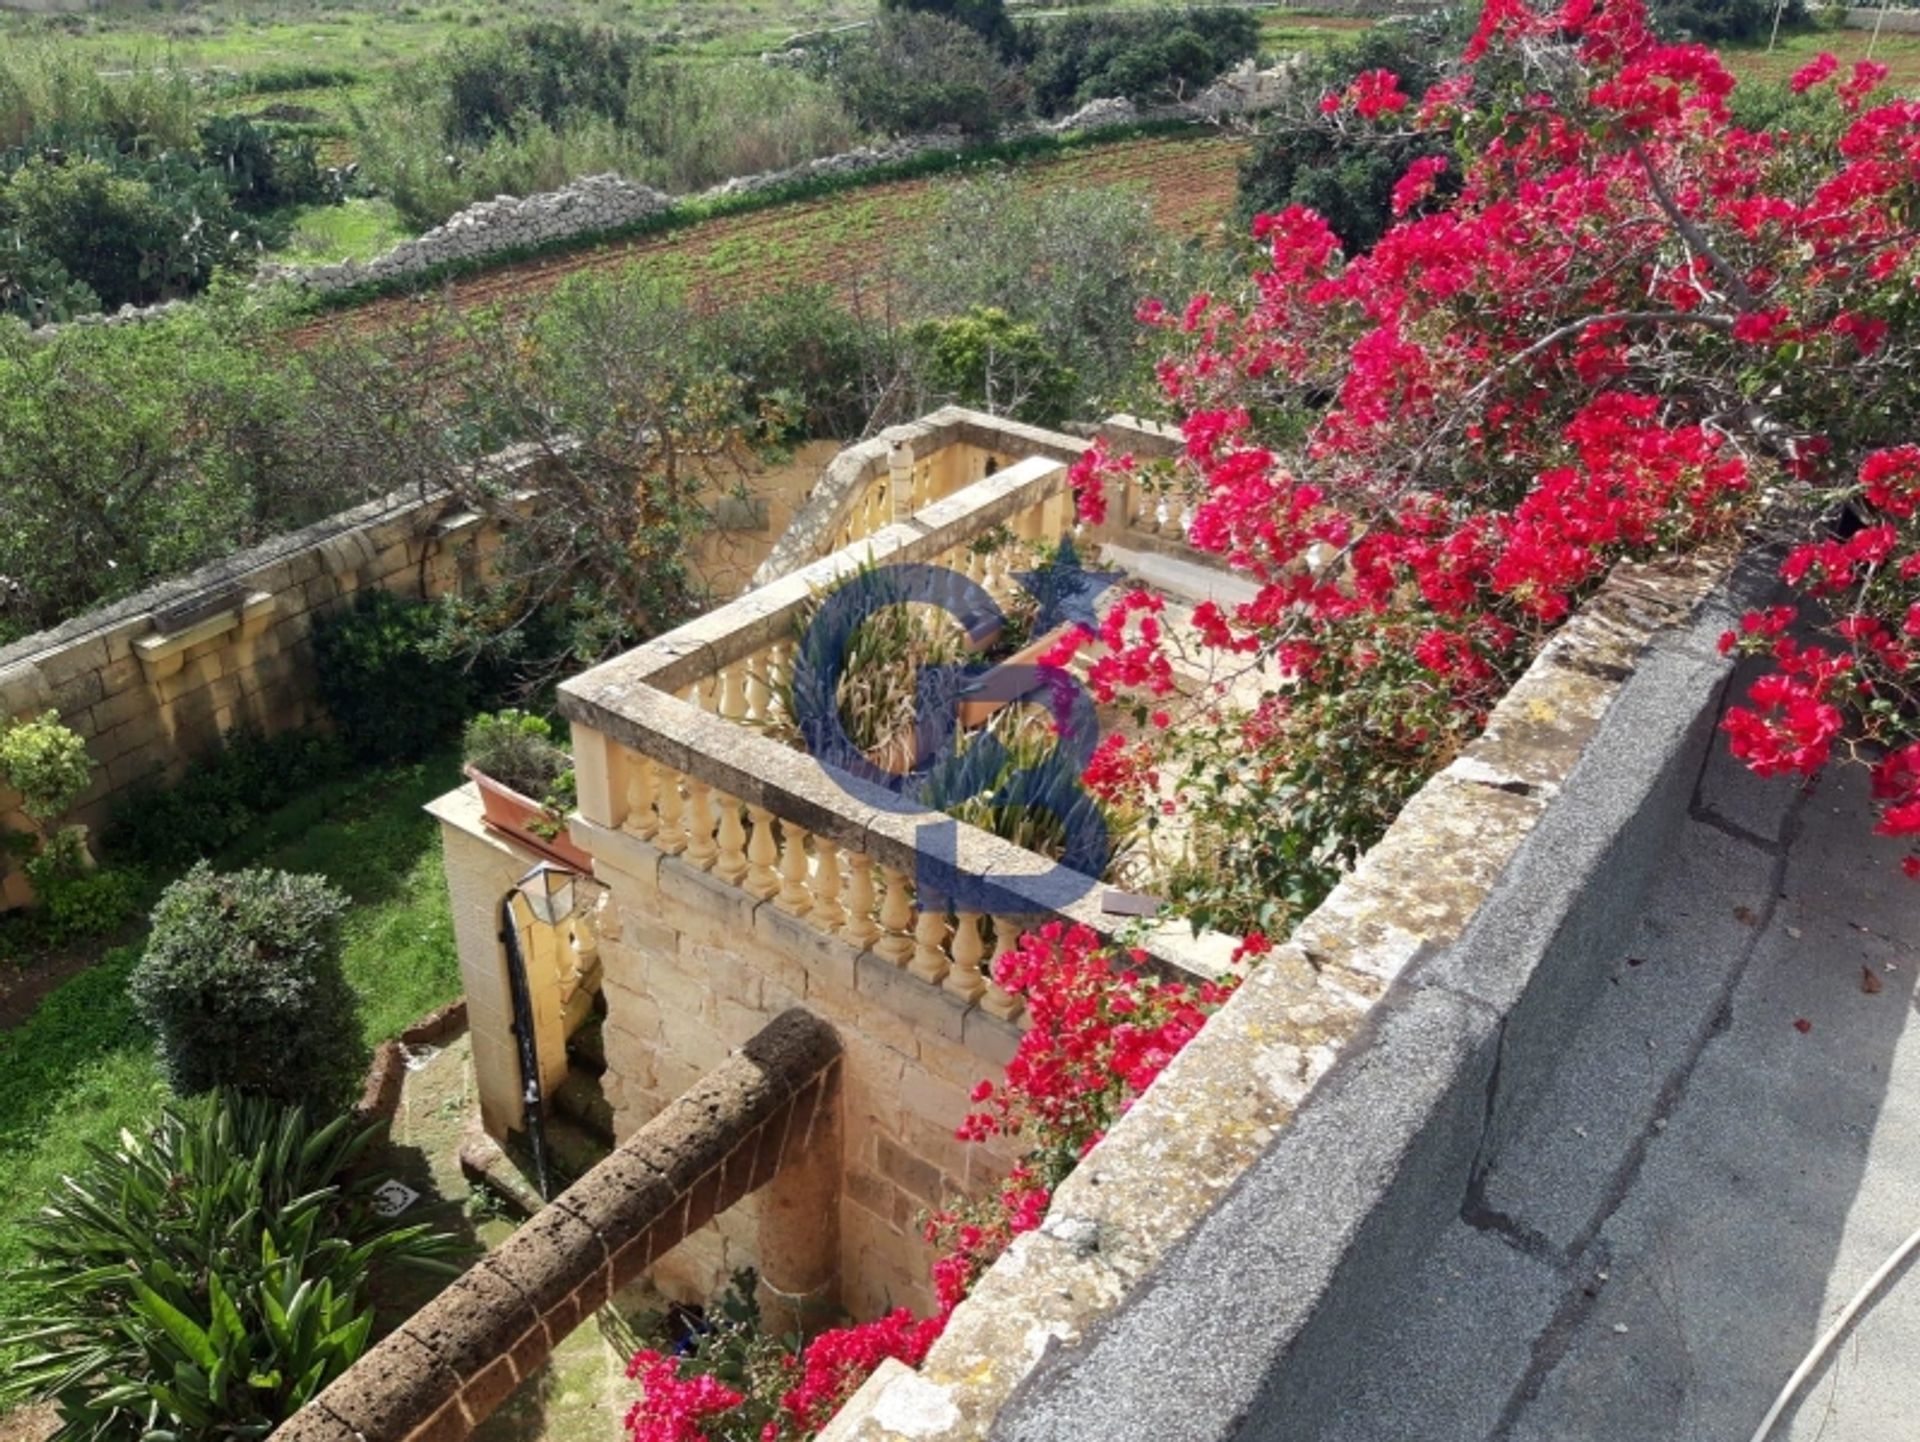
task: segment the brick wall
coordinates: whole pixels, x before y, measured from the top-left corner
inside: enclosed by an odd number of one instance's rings
[[[758,1201],[770,1235],[761,1240],[770,1279],[791,1291],[808,1269],[809,1222],[833,1173],[816,1160],[833,1146],[839,1046],[831,1027],[795,1008],[762,1027],[613,1153],[377,1346],[272,1434],[282,1442],[446,1442],[465,1437],[541,1365],[562,1339],[716,1216],[726,1216],[749,1196]]]

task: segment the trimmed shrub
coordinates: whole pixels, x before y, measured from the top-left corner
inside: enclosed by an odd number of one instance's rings
[[[20,794],[22,811],[41,827],[63,815],[90,783],[92,766],[81,737],[61,723],[58,711],[48,711],[36,719],[0,726],[0,780]]]
[[[346,745],[359,760],[380,763],[418,758],[458,725],[469,709],[469,681],[457,663],[442,656],[433,645],[438,629],[434,607],[407,604],[384,590],[363,590],[352,608],[320,619],[313,631],[319,692]]]
[[[185,1096],[228,1085],[283,1101],[332,1106],[353,1095],[364,1056],[355,998],[341,966],[341,930],[349,901],[324,878],[259,869],[219,875],[203,862],[164,891],[152,914],[152,932],[144,956],[129,981],[137,1011],[158,1036],[161,1059],[172,1087]]]

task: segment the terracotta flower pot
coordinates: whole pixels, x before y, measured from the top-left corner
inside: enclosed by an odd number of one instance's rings
[[[552,837],[543,836],[532,828],[548,819],[542,805],[469,765],[463,768],[464,774],[475,783],[482,802],[483,820],[487,826],[532,850],[585,875],[592,875],[591,857],[574,844],[564,827]]]

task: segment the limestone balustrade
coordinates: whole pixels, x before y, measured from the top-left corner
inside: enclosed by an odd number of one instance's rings
[[[875,563],[931,563],[957,570],[1004,600],[1015,587],[1009,549],[985,550],[974,543],[1000,527],[1020,540],[1050,546],[1077,528],[1065,464],[1048,456],[1021,460],[876,530],[857,542],[562,685],[561,710],[571,719],[580,802],[574,837],[589,852],[604,851],[619,832],[711,874],[818,931],[847,941],[926,983],[1001,1018],[1016,1019],[1020,1004],[992,981],[992,963],[1026,928],[1049,918],[1081,922],[1105,937],[1136,939],[1140,924],[1108,908],[1106,887],[979,829],[920,809],[822,764],[779,738],[774,722],[802,623],[832,585]],[[1228,967],[1229,944],[1165,926],[1140,940],[1148,963],[1170,974],[1216,976]],[[983,878],[989,887],[955,891],[954,877]],[[916,488],[926,484],[902,466],[893,479]]]

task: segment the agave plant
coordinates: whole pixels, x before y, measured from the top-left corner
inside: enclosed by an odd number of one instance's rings
[[[136,1437],[156,1442],[193,1437],[263,1438],[364,1353],[375,1318],[365,1288],[375,1262],[407,1263],[458,1273],[446,1259],[463,1244],[427,1225],[396,1226],[375,1212],[371,1195],[382,1179],[357,1167],[380,1128],[355,1129],[347,1116],[316,1126],[303,1109],[223,1090],[167,1110],[144,1137],[122,1132],[118,1149],[94,1148],[90,1166],[70,1178],[32,1225],[33,1262],[10,1279],[33,1298],[27,1314],[0,1343],[0,1353],[17,1359],[0,1379],[0,1409],[29,1399],[52,1403],[61,1419],[57,1442],[97,1442]]]
[[[1118,879],[1139,839],[1146,818],[1136,809],[1112,804],[1084,788],[1056,738],[1050,718],[1034,706],[1012,706],[999,711],[980,732],[930,771],[918,794],[924,805],[1086,874],[1109,880]],[[997,739],[999,746],[980,744],[989,738]]]

